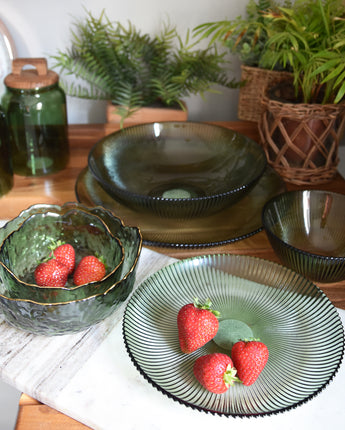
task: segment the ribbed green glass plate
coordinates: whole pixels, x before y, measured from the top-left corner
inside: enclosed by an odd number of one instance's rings
[[[344,352],[344,331],[338,312],[323,292],[311,282],[281,265],[254,257],[224,254],[191,258],[170,265],[153,274],[140,285],[128,303],[123,322],[123,333],[126,346],[133,363],[144,377],[156,388],[176,401],[198,410],[231,416],[250,416],[275,414],[300,405],[314,397],[328,384],[339,368]],[[179,309],[184,305],[193,301],[194,296],[200,299],[210,298],[214,308],[220,311],[222,319],[235,319],[243,322],[252,330],[254,337],[260,338],[269,348],[269,360],[257,381],[249,387],[237,384],[221,395],[210,393],[197,382],[193,375],[193,365],[197,357],[215,351],[230,353],[211,341],[198,350],[190,354],[184,354],[180,351],[176,319]]]
[[[250,236],[262,230],[261,211],[267,200],[285,190],[284,182],[272,168],[268,167],[266,171],[254,188],[238,202],[230,207],[210,216],[200,217],[181,221],[181,220],[165,218],[149,213],[135,211],[114,199],[106,192],[92,175],[89,169],[85,168],[80,174],[76,182],[75,191],[78,201],[89,206],[102,206],[112,211],[129,225],[138,226],[142,234],[144,244],[155,246],[180,247],[205,247],[234,242]]]

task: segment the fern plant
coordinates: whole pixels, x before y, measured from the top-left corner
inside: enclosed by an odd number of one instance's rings
[[[88,11],[85,21],[76,21],[72,33],[71,47],[52,57],[55,62],[54,67],[59,69],[61,74],[72,75],[78,79],[79,83],[68,83],[62,79],[62,84],[67,94],[82,98],[111,100],[113,104],[120,106],[120,114],[123,120],[140,107],[153,105],[158,102],[166,106],[180,105],[184,109],[181,99],[192,94],[203,94],[207,91],[211,91],[214,84],[234,88],[239,85],[235,80],[228,77],[227,69],[228,65],[224,53],[218,53],[214,45],[202,50],[197,48],[198,41],[192,39],[188,31],[184,40],[178,34],[176,28],[166,24],[159,35],[142,34],[130,21],[127,27],[118,22],[111,22],[103,10],[99,17],[95,17]]]

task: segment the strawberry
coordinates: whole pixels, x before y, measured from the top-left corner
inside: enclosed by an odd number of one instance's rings
[[[106,269],[104,264],[102,260],[94,256],[90,255],[89,256],[83,257],[75,270],[73,277],[74,284],[78,286],[84,284],[96,281],[100,281],[104,277],[106,273]]]
[[[38,265],[36,268],[34,273],[36,284],[40,286],[53,287],[64,287],[67,281],[68,275],[68,269],[62,264],[55,259],[51,259]]]
[[[207,390],[213,393],[220,394],[225,392],[236,382],[240,382],[236,376],[236,370],[233,366],[233,363],[231,359],[228,355],[221,353],[211,353],[197,358],[193,367],[193,371],[196,378]]]
[[[179,340],[181,350],[185,353],[191,353],[204,345],[214,337],[218,330],[219,324],[217,316],[219,316],[219,312],[210,310],[211,303],[209,299],[204,305],[198,303],[197,299],[193,302],[182,307],[178,313],[177,320]]]
[[[51,251],[50,257],[52,257],[68,268],[68,274],[71,274],[73,272],[75,265],[75,251],[72,245],[59,241],[50,246]]]
[[[248,386],[253,384],[256,380],[265,366],[268,359],[269,353],[267,346],[258,340],[251,340],[249,341],[239,341],[234,344],[231,351],[231,355],[234,365],[237,370],[238,376],[244,385]]]

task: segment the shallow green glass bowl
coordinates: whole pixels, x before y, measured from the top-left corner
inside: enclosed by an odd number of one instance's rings
[[[345,195],[321,190],[302,190],[283,193],[273,198],[265,204],[262,214],[262,223],[273,248],[283,264],[315,282],[330,283],[345,280]]]
[[[276,414],[291,409],[308,401],[325,388],[338,370],[344,354],[344,331],[340,317],[336,309],[327,297],[315,284],[291,270],[278,264],[253,257],[227,254],[196,257],[174,263],[158,271],[146,279],[133,294],[126,307],[123,323],[123,330],[126,347],[135,366],[150,383],[167,396],[191,408],[221,415],[246,417]],[[220,322],[234,319],[244,332],[250,330],[254,338],[259,338],[267,345],[269,352],[268,362],[254,385],[247,386],[237,383],[224,394],[213,394],[202,387],[193,375],[193,366],[197,357],[216,351],[231,354],[230,349],[224,349],[213,340],[191,354],[182,354],[179,344],[177,324],[177,315],[180,307],[192,302],[195,296],[201,301],[211,299],[213,309],[220,311]]]
[[[119,280],[121,272],[119,267],[123,264],[124,256],[124,249],[119,239],[112,234],[101,218],[77,207],[70,208],[66,207],[61,210],[59,214],[55,212],[36,213],[27,218],[18,229],[10,233],[4,240],[0,247],[0,260],[2,264],[5,289],[3,293],[9,297],[52,303],[68,301],[78,299],[83,299],[106,290]],[[107,270],[106,276],[100,281],[84,284],[80,286],[75,286],[71,275],[65,287],[56,288],[40,286],[35,283],[34,274],[35,268],[49,256],[49,246],[59,241],[72,245],[76,251],[76,267],[83,256],[89,255],[102,256]]]
[[[120,218],[116,217],[109,211],[101,207],[88,208],[82,204],[74,203],[68,203],[62,206],[41,204],[35,205],[22,212],[19,216],[6,224],[0,231],[0,243],[34,214],[53,213],[60,217],[61,213],[77,210],[82,210],[103,222],[114,237],[118,238],[124,249],[124,259],[119,269],[118,280],[96,289],[92,295],[82,299],[78,297],[68,301],[58,301],[53,298],[52,302],[35,300],[21,297],[16,292],[16,297],[12,297],[6,277],[7,272],[4,266],[0,261],[0,313],[4,320],[16,327],[35,334],[48,335],[59,335],[79,332],[101,321],[112,314],[127,298],[132,290],[135,279],[136,268],[141,251],[142,241],[140,230],[135,227],[125,226]]]
[[[111,196],[134,210],[154,213],[162,217],[185,219],[210,215],[236,203],[252,189],[264,173],[267,163],[264,151],[256,142],[236,132],[223,127],[204,123],[186,122],[165,122],[145,124],[129,127],[109,135],[98,142],[90,151],[88,163],[91,172],[101,185]]]

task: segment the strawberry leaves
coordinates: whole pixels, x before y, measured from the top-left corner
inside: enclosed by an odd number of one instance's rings
[[[193,372],[197,380],[209,391],[218,394],[226,392],[235,382],[239,382],[239,380],[236,376],[236,370],[233,366],[233,363],[231,359],[228,355],[221,353],[213,353],[211,354],[204,355],[196,359],[193,368]]]

